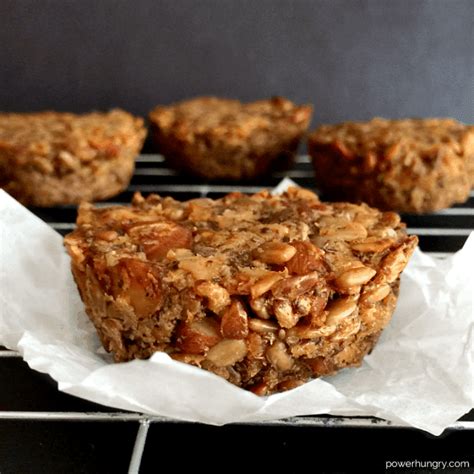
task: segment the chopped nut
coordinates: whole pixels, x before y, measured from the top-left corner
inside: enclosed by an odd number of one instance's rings
[[[215,313],[220,313],[224,308],[228,306],[231,302],[229,294],[226,289],[219,285],[215,283],[209,282],[202,282],[196,286],[196,292],[198,295],[206,297],[208,301],[208,308]]]
[[[311,318],[311,325],[319,325],[323,322],[322,319],[323,313],[328,301],[328,297],[327,293],[322,296],[317,296],[312,298],[312,303],[310,312]]]
[[[304,188],[298,187],[289,187],[287,190],[287,194],[292,197],[294,198],[313,201],[319,201],[319,197],[316,194],[309,190]]]
[[[272,294],[276,297],[295,298],[298,296],[308,292],[320,282],[320,276],[316,271],[307,275],[297,276],[286,278],[273,285],[272,286]]]
[[[247,342],[249,357],[256,359],[263,359],[265,351],[265,343],[263,337],[258,334],[254,333],[250,333],[247,339]]]
[[[271,315],[269,311],[269,300],[261,297],[258,298],[250,300],[250,306],[257,316],[262,319],[268,319],[272,316]]]
[[[356,286],[359,286],[364,284],[371,280],[376,273],[374,269],[364,266],[353,268],[345,271],[341,274],[335,279],[335,284],[339,287],[344,289]]]
[[[214,321],[208,318],[201,320],[197,320],[190,323],[183,323],[179,326],[177,334],[177,345],[179,349],[186,353],[193,354],[203,354],[211,347],[218,343],[221,338],[218,324]]]
[[[221,332],[224,338],[235,339],[242,339],[248,336],[248,319],[246,310],[240,301],[234,300],[229,308],[224,313],[221,320]]]
[[[270,390],[270,388],[266,382],[262,382],[250,387],[250,391],[259,396],[264,396],[268,394]]]
[[[190,230],[171,221],[141,221],[128,226],[127,232],[135,243],[142,246],[148,258],[152,260],[160,260],[164,258],[170,249],[186,248],[190,248],[192,244],[192,234]]]
[[[332,339],[335,341],[347,340],[359,331],[361,324],[360,318],[350,317],[352,318],[347,318],[341,323],[336,332],[332,335]]]
[[[251,287],[250,291],[252,299],[255,299],[262,295],[271,289],[274,284],[283,278],[281,274],[273,272],[269,272],[261,278]]]
[[[326,323],[331,326],[338,324],[353,313],[357,307],[357,302],[350,298],[340,298],[340,299],[330,302],[326,308],[328,312]]]
[[[333,362],[327,358],[321,357],[317,357],[312,359],[308,359],[306,362],[311,369],[314,375],[319,376],[328,375],[334,372],[336,368]]]
[[[195,221],[207,221],[212,216],[213,210],[212,205],[213,203],[211,199],[205,198],[201,198],[199,199],[195,199],[191,200],[187,203],[189,215],[189,218]]]
[[[209,350],[206,359],[213,363],[216,367],[225,367],[230,366],[243,359],[247,353],[247,347],[244,340],[234,339],[223,339]]]
[[[295,255],[296,251],[295,247],[281,242],[266,242],[261,246],[253,252],[253,257],[265,263],[270,264],[275,264],[279,265],[284,263],[290,260]]]
[[[286,267],[290,273],[293,273],[299,275],[305,275],[313,271],[325,272],[326,269],[323,258],[325,252],[308,241],[301,242],[299,241],[294,241],[290,244],[296,249],[295,255],[287,262]]]
[[[149,263],[130,258],[124,258],[116,265],[109,269],[110,285],[110,291],[117,301],[122,298],[130,304],[139,318],[144,318],[149,316],[159,310],[162,304],[162,293],[160,281],[155,270]]]
[[[348,241],[363,239],[367,237],[367,230],[360,223],[352,222],[354,223],[349,223],[344,227],[325,227],[320,230],[320,235],[326,237],[333,239],[338,239]]]
[[[114,240],[118,237],[118,233],[116,231],[110,230],[103,230],[101,231],[100,231],[95,234],[96,238],[102,240],[110,242]]]
[[[384,284],[373,288],[367,288],[362,295],[361,300],[367,303],[375,303],[382,300],[390,293],[391,289],[390,285]]]
[[[377,237],[369,237],[364,240],[353,242],[351,244],[352,249],[359,252],[369,253],[381,252],[388,248],[392,245],[393,241],[390,239],[381,239]]]
[[[298,315],[300,317],[308,315],[312,310],[313,306],[313,300],[315,299],[307,295],[303,295],[298,297],[297,297],[294,304],[294,309]]]
[[[332,147],[346,159],[351,160],[356,157],[354,155],[344,144],[344,143],[338,140],[336,140],[332,143]]]
[[[268,360],[277,370],[286,371],[291,369],[293,365],[293,358],[289,355],[287,351],[286,346],[283,342],[276,340],[272,346],[267,349],[266,356]]]
[[[277,387],[278,391],[286,391],[294,389],[306,383],[302,380],[297,380],[293,379],[291,380],[286,380],[280,383],[279,383]]]
[[[381,265],[381,269],[375,281],[376,283],[380,283],[384,282],[391,283],[395,281],[406,266],[408,260],[404,252],[404,247],[402,246],[396,249],[390,253],[382,260]]]
[[[291,304],[288,300],[284,299],[275,299],[273,306],[274,313],[281,327],[286,328],[290,328],[296,325],[299,319],[299,315],[294,312]]]
[[[263,334],[268,333],[275,333],[277,332],[279,328],[277,324],[271,321],[262,320],[254,318],[250,318],[252,319],[249,319],[249,328],[253,331]]]
[[[186,257],[179,262],[179,268],[189,272],[197,280],[211,280],[219,275],[222,268],[223,259],[219,257],[204,257],[197,255],[199,256],[192,256]]]
[[[298,326],[291,328],[288,332],[288,338],[295,337],[299,339],[315,339],[321,337],[326,337],[332,335],[336,331],[337,327],[336,325],[328,325],[323,327],[315,328],[308,326]]]

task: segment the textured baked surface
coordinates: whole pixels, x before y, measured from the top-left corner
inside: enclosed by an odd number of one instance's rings
[[[0,113],[0,186],[26,205],[48,206],[78,203],[83,200],[99,200],[113,196],[127,187],[134,170],[135,159],[141,148],[146,132],[141,119],[120,110],[113,110],[107,113],[92,113],[81,115],[67,113],[47,112],[20,114]]]
[[[362,201],[381,209],[417,213],[429,212],[463,202],[468,198],[471,185],[474,180],[474,129],[451,119],[422,119],[388,120],[377,118],[367,122],[349,122],[336,125],[324,125],[315,130],[309,137],[309,150],[315,170],[317,185],[332,199],[348,200],[352,202]]]
[[[309,190],[292,188],[281,196],[273,196],[265,191],[251,196],[234,193],[218,200],[197,199],[182,203],[167,197],[136,195],[131,207],[94,208],[91,204],[81,205],[75,230],[64,239],[72,261],[72,270],[87,311],[96,328],[106,350],[113,353],[117,362],[149,357],[156,351],[165,351],[174,359],[210,370],[235,384],[262,394],[294,387],[314,377],[330,374],[344,367],[357,366],[374,345],[382,329],[388,324],[396,303],[400,275],[417,244],[417,237],[407,235],[398,215],[392,212],[382,213],[367,206],[344,203],[324,204]]]
[[[171,165],[177,168],[208,179],[246,179],[256,177],[266,172],[271,165],[291,162],[301,139],[308,127],[312,112],[312,106],[298,106],[286,99],[279,97],[245,104],[238,101],[213,97],[201,97],[168,106],[158,106],[149,114],[154,138],[160,152],[164,154]]]

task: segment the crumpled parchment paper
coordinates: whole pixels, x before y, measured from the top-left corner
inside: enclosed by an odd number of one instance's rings
[[[60,390],[101,404],[132,411],[218,425],[227,423],[275,419],[299,415],[319,414],[376,416],[425,430],[437,435],[474,406],[473,372],[474,298],[474,233],[470,236],[463,249],[451,257],[443,260],[434,259],[417,250],[403,274],[397,310],[373,352],[360,368],[343,370],[335,376],[315,380],[288,392],[262,397],[240,389],[211,373],[173,360],[163,353],[157,353],[150,359],[114,364],[101,348],[94,328],[86,316],[70,271],[69,259],[62,245],[62,237],[0,189],[0,344],[19,351],[31,368],[48,374],[57,381]]]

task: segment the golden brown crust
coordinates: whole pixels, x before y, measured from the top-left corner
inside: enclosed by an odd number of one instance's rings
[[[244,104],[238,101],[213,97],[201,97],[168,106],[158,106],[150,114],[153,134],[160,152],[164,154],[172,166],[202,177],[212,179],[242,179],[253,178],[263,174],[273,165],[278,162],[292,160],[301,139],[308,127],[312,112],[312,107],[308,105],[298,106],[286,99],[280,97]]]
[[[78,203],[83,200],[97,200],[111,197],[126,188],[133,174],[135,157],[140,151],[146,132],[141,119],[120,110],[113,110],[107,113],[93,113],[78,115],[68,113],[46,112],[26,114],[0,114],[0,185],[17,199],[27,205],[48,206]]]
[[[474,129],[451,119],[422,119],[388,120],[377,118],[367,122],[348,122],[337,125],[324,125],[315,130],[309,137],[309,152],[312,157],[318,186],[332,199],[342,199],[354,202],[363,201],[380,209],[417,213],[435,211],[464,201],[468,198],[472,179],[474,183]]]
[[[137,194],[131,207],[95,208],[89,204],[81,206],[75,231],[64,239],[72,261],[72,269],[88,314],[95,325],[105,348],[113,353],[117,361],[149,357],[156,351],[165,351],[174,359],[207,369],[240,386],[261,394],[291,388],[313,377],[330,374],[344,367],[359,365],[389,321],[396,304],[400,274],[417,244],[417,237],[407,235],[398,215],[348,203],[324,204],[309,190],[291,188],[281,196],[273,196],[265,191],[251,196],[234,193],[218,200],[196,199],[184,203],[154,195],[145,199]]]

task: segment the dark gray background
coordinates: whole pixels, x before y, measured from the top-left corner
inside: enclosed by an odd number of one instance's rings
[[[375,115],[394,117],[411,116],[452,116],[467,122],[474,122],[474,0],[358,0],[307,1],[273,0],[167,0],[0,0],[0,111],[52,109],[82,111],[118,106],[139,114],[146,114],[156,103],[167,103],[199,94],[214,94],[250,100],[277,94],[287,96],[298,102],[312,102],[315,107],[314,123],[369,118]]]

